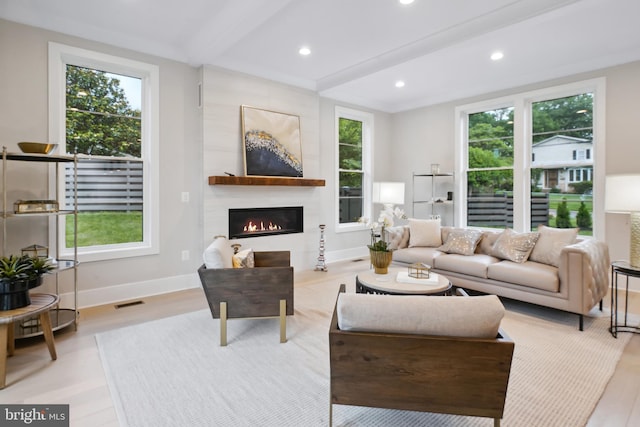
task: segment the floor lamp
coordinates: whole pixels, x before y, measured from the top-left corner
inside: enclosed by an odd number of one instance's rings
[[[633,175],[612,175],[606,177],[605,186],[605,212],[614,213],[625,213],[630,214],[630,255],[629,262],[635,268],[640,268],[640,175]]]

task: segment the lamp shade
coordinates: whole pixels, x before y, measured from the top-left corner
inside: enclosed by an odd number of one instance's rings
[[[621,213],[640,212],[640,175],[611,175],[606,177],[605,184],[605,211],[612,213]]]
[[[396,205],[404,205],[404,182],[373,182],[373,202],[376,203]]]

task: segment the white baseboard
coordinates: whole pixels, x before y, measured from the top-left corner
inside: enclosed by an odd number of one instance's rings
[[[341,250],[326,252],[325,255],[325,259],[327,263],[350,260],[360,258],[369,257],[369,252],[367,246],[363,246],[359,247]]]
[[[114,303],[183,290],[199,287],[200,281],[197,272],[186,275],[167,277],[146,281],[130,283],[89,290],[79,290],[78,295],[78,309]],[[60,294],[61,300],[61,307],[66,308],[73,307],[73,293]]]

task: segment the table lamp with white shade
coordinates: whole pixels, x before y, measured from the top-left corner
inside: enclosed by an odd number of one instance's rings
[[[393,210],[394,205],[404,205],[404,182],[373,182],[373,202],[382,204],[385,206],[385,210]]]
[[[640,268],[640,175],[629,175],[611,175],[606,177],[605,186],[605,212],[614,213],[626,213],[630,214],[630,256],[629,261],[632,266],[636,268]]]

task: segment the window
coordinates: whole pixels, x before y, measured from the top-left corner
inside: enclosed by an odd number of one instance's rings
[[[78,223],[73,225],[73,217],[59,217],[58,232],[63,243],[60,256],[70,255],[74,249],[73,228],[78,228],[78,256],[83,261],[88,261],[158,253],[158,104],[158,70],[157,66],[58,44],[51,42],[49,48],[51,141],[62,141],[60,150],[70,154],[78,153]],[[73,169],[70,165],[62,171],[59,181],[67,209],[74,208]]]
[[[363,227],[357,222],[360,217],[370,217],[371,194],[370,149],[372,141],[373,118],[371,114],[339,107],[336,107],[336,132],[338,165],[337,170],[337,191],[338,197],[337,230],[345,231],[350,229]]]
[[[604,175],[597,161],[604,158],[604,140],[597,137],[604,134],[604,78],[502,98],[459,108],[455,111],[464,126],[457,127],[456,168],[462,179],[457,182],[459,194],[465,195],[457,209],[463,225],[499,228],[511,227],[520,231],[535,229],[539,223],[556,227],[556,213],[560,204],[566,204],[570,215],[570,227],[579,227],[581,235],[592,235],[598,226],[604,225],[604,212],[592,200],[602,194]]]
[[[505,228],[511,224],[507,214],[507,207],[511,202],[513,195],[514,158],[513,141],[513,107],[506,107],[473,113],[468,115],[468,134],[466,175],[467,187],[467,225],[471,226]]]

